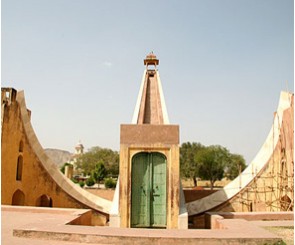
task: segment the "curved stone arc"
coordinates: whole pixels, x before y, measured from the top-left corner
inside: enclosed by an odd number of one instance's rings
[[[144,86],[146,74],[147,73],[147,69],[145,69],[142,76],[142,81],[140,87],[140,88],[137,99],[136,105],[134,111],[132,120],[132,124],[137,124],[138,122],[139,113],[140,109],[140,104],[142,99]]]
[[[241,174],[228,184],[222,189],[210,195],[198,200],[190,202],[186,204],[189,215],[195,215],[203,213],[212,209],[228,201],[235,196],[247,186],[254,178],[260,174],[264,167],[268,163],[272,156],[275,148],[279,141],[280,133],[280,127],[283,121],[283,114],[285,110],[291,107],[291,98],[292,94],[282,91],[280,95],[279,103],[275,118],[271,129],[265,141],[260,150],[245,170]]]
[[[156,73],[158,84],[160,96],[160,99],[162,108],[163,118],[164,124],[170,124],[169,119],[168,113],[165,100],[164,97],[163,89],[162,88],[162,84],[160,78],[160,76],[158,70],[156,70]]]
[[[79,202],[93,209],[103,213],[109,214],[111,206],[111,202],[103,198],[97,196],[84,190],[76,185],[70,180],[63,175],[59,170],[54,162],[47,156],[38,139],[31,124],[31,121],[27,111],[25,100],[24,91],[17,92],[17,101],[20,106],[21,115],[21,119],[23,123],[24,130],[27,136],[28,141],[33,151],[37,157],[44,168],[49,174],[56,183],[64,191],[73,198]]]

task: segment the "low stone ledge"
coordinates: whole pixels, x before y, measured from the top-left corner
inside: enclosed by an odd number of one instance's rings
[[[226,219],[244,219],[249,221],[262,220],[266,221],[269,220],[294,220],[294,212],[207,212],[206,215],[219,215]]]
[[[8,210],[1,210],[8,215],[14,215],[21,219],[30,215],[30,221],[13,229],[13,236],[34,239],[39,239],[78,242],[85,242],[95,244],[170,244],[187,244],[185,245],[202,244],[209,245],[218,243],[221,244],[273,244],[281,241],[281,238],[255,225],[251,222],[245,220],[235,219],[226,219],[219,215],[211,215],[213,224],[215,221],[216,229],[190,230],[183,230],[175,229],[171,230],[123,228],[73,225],[68,225],[70,219],[77,219],[77,210],[55,210],[55,208],[45,210],[38,208],[38,212],[32,212],[33,207],[27,209],[21,208],[23,212],[16,211],[18,208]],[[64,211],[64,215],[60,215],[60,211]]]

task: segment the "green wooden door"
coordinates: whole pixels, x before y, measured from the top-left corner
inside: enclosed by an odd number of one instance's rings
[[[150,222],[149,217],[149,205],[150,201],[149,188],[149,180],[150,176],[149,171],[148,153],[142,153],[134,156],[132,160],[132,181],[131,198],[132,202],[131,209],[131,227],[148,227]]]
[[[166,158],[163,154],[157,153],[139,153],[132,158],[132,173],[131,196],[131,227],[166,227]]]

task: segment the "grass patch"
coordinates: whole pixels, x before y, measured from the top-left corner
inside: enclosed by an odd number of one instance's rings
[[[294,227],[292,226],[285,226],[281,227],[265,227],[263,228],[275,234],[281,238],[283,238],[282,239],[284,243],[282,243],[280,244],[293,245],[294,243]]]

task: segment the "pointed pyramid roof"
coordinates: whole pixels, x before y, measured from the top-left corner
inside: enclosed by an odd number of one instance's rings
[[[159,73],[155,66],[159,64],[159,61],[153,53],[149,53],[144,61],[146,68],[144,71],[141,85],[133,117],[132,124],[169,124],[169,120],[165,102],[160,78]],[[153,65],[155,67],[149,67],[149,65]]]

